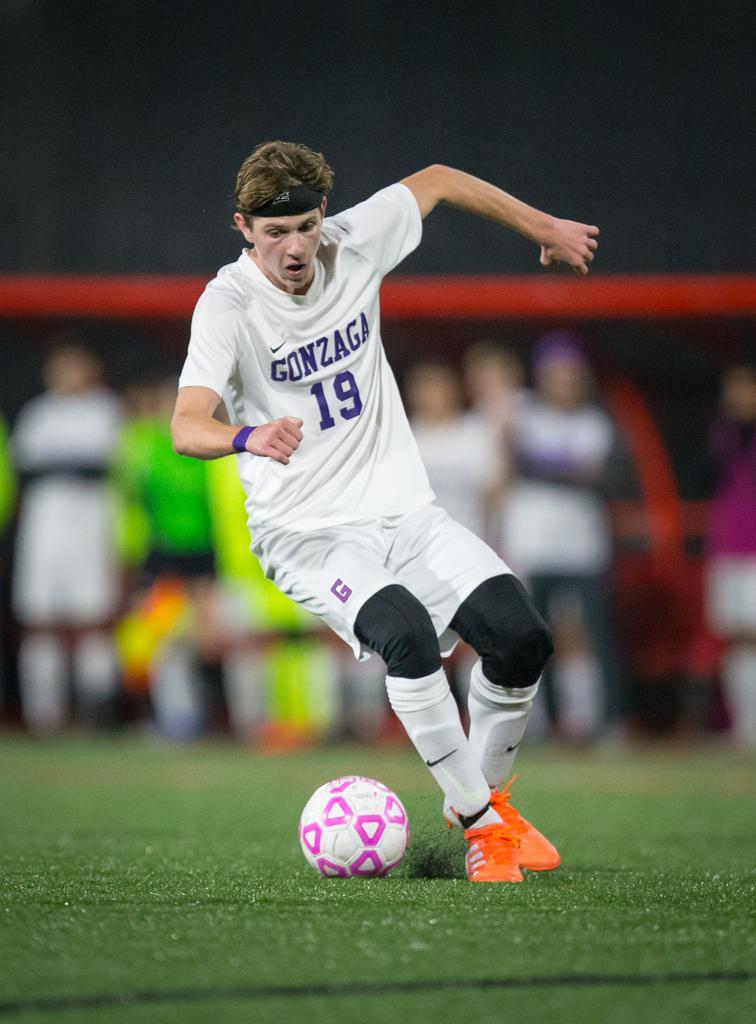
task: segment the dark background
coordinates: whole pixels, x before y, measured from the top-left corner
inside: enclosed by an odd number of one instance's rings
[[[0,148],[0,270],[40,272],[211,272],[234,257],[239,244],[228,228],[234,176],[243,158],[259,141],[282,136],[322,149],[337,172],[332,209],[338,210],[430,162],[444,162],[476,173],[551,212],[600,224],[603,244],[597,272],[756,269],[756,189],[754,185],[754,9],[752,3],[610,2],[407,3],[394,0],[332,0],[327,4],[168,0],[0,0],[0,108],[3,144]],[[409,271],[536,271],[535,254],[525,242],[453,211],[429,220],[424,245],[403,267]]]

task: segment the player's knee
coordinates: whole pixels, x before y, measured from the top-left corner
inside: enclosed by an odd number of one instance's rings
[[[544,623],[534,623],[501,638],[501,644],[482,656],[482,666],[484,674],[488,680],[496,685],[508,688],[525,689],[534,685],[538,680],[553,649],[550,630]]]
[[[389,585],[368,599],[359,611],[355,623],[355,634],[361,642],[381,656],[386,663],[389,675],[404,678],[421,678],[435,672],[441,665],[439,646],[434,627],[426,608],[405,588],[399,585]]]
[[[509,688],[524,689],[536,683],[553,651],[551,631],[538,612],[522,584],[513,575],[502,575],[486,581],[464,602],[452,624],[481,656],[484,675],[493,684]]]

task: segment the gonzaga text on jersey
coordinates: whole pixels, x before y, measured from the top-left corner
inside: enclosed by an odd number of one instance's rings
[[[367,342],[369,335],[368,319],[362,311],[357,318],[350,320],[344,328],[335,330],[332,335],[324,336],[297,348],[286,357],[271,362],[271,377],[273,381],[282,382],[286,381],[295,382],[308,377],[319,369],[330,366],[356,351]]]

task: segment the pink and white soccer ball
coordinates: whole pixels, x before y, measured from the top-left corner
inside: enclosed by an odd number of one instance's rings
[[[348,776],[333,780],[319,787],[308,801],[300,817],[299,832],[301,846],[307,862],[326,877],[373,877],[386,875],[400,863],[407,847],[409,836],[409,824],[406,810],[394,792],[378,781],[360,776]]]

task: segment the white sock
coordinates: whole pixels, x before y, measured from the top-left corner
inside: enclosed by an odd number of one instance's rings
[[[488,785],[469,746],[443,668],[430,675],[419,679],[386,676],[386,685],[391,706],[402,723],[415,747],[444,793],[446,798],[458,813],[466,817],[475,815],[488,804],[490,794]],[[489,808],[476,822],[476,826],[499,823],[500,817]]]
[[[245,741],[254,738],[255,731],[269,719],[265,670],[266,657],[264,653],[247,644],[250,627],[250,611],[246,588],[242,584],[228,581],[222,584],[218,595],[222,620],[222,645],[227,649],[222,665],[224,694],[231,727],[237,737]]]
[[[228,710],[231,728],[240,739],[247,740],[253,736],[255,728],[267,720],[268,714],[265,689],[264,658],[256,652],[243,650],[233,651],[223,659],[223,681],[225,698]]]
[[[491,788],[500,788],[510,775],[517,749],[524,734],[534,698],[538,689],[538,683],[526,688],[507,688],[494,685],[484,676],[479,660],[472,669],[468,702],[470,721],[470,746],[478,760],[484,777]]]
[[[93,632],[82,635],[75,645],[73,653],[73,668],[74,682],[80,698],[85,702],[101,701],[115,696],[118,688],[118,672],[113,641],[106,632]]]
[[[19,677],[23,718],[28,728],[36,734],[60,730],[65,724],[68,707],[66,668],[66,658],[61,640],[53,633],[30,633],[23,638],[19,652]]]
[[[725,654],[722,665],[722,685],[732,723],[731,734],[740,745],[752,748],[756,747],[756,644],[733,644]]]
[[[180,741],[192,740],[200,736],[204,723],[204,710],[201,687],[201,680],[194,651],[186,641],[178,639],[165,651],[155,667],[151,690],[151,698],[157,726],[161,733],[170,739]]]
[[[597,737],[605,717],[604,700],[601,675],[598,663],[590,653],[577,652],[563,655],[554,668],[554,683],[557,699],[559,725],[566,737],[577,742],[587,742]]]

